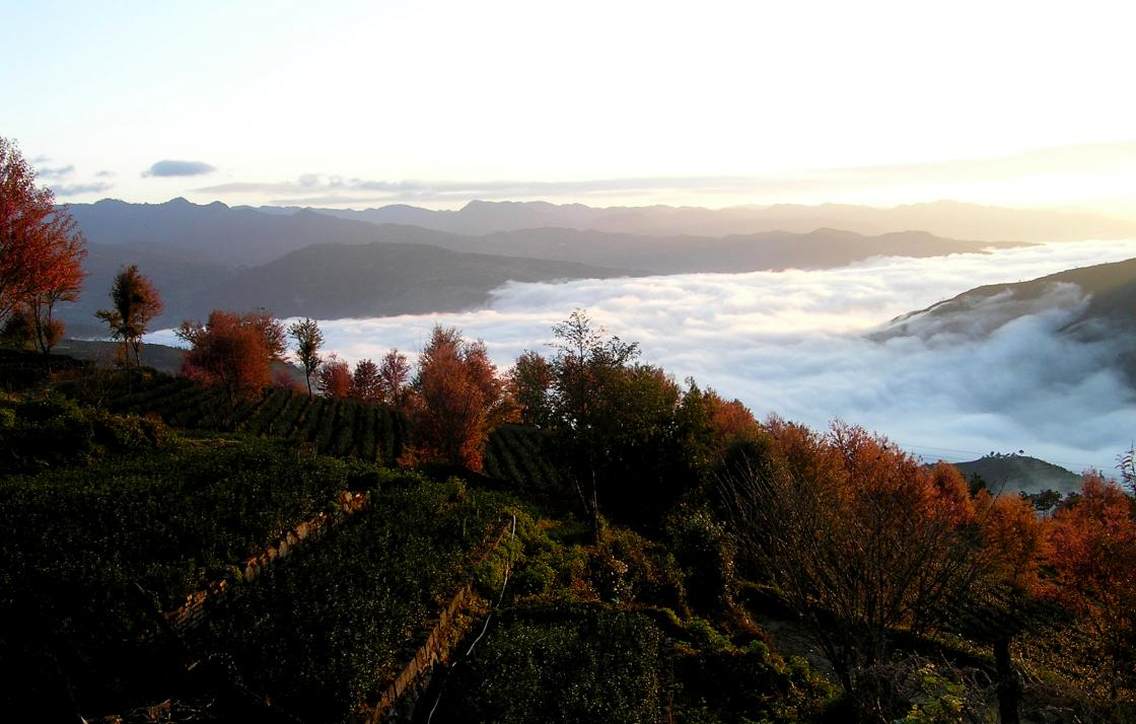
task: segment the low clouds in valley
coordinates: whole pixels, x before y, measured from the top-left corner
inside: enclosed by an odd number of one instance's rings
[[[421,347],[434,323],[461,327],[467,336],[484,338],[494,359],[504,368],[525,348],[548,352],[552,325],[580,306],[611,332],[642,344],[643,359],[742,400],[761,416],[774,413],[818,427],[837,417],[878,430],[924,458],[969,459],[990,451],[1021,451],[1078,470],[1091,465],[1111,470],[1117,454],[1129,447],[1136,432],[1136,393],[1109,364],[1115,351],[1106,344],[1087,345],[1054,333],[1083,300],[1069,288],[1055,287],[1050,306],[999,325],[977,316],[974,328],[922,329],[915,325],[910,334],[879,341],[868,336],[896,317],[984,284],[1022,281],[1071,268],[1129,258],[1136,254],[1132,241],[1052,244],[924,259],[885,258],[833,270],[684,275],[508,285],[496,291],[488,309],[459,313],[322,321],[328,347],[351,361],[380,355],[392,345],[411,352]],[[170,342],[173,336],[163,331],[153,341]],[[975,315],[997,314],[976,308]]]

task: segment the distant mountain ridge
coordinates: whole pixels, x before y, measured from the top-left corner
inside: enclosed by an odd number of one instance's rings
[[[192,204],[183,198],[176,198],[161,204],[135,204],[107,199],[91,204],[70,204],[69,210],[90,242],[111,246],[127,245],[180,253],[198,260],[230,266],[261,264],[313,243],[370,243],[380,240],[373,224],[339,219],[312,212],[289,214],[269,214],[243,208],[231,208],[219,202],[203,205]]]
[[[84,291],[77,304],[60,305],[58,314],[75,336],[103,335],[105,328],[94,320],[94,312],[109,305],[108,290],[121,263],[136,263],[154,281],[165,301],[165,310],[151,327],[173,326],[188,318],[204,318],[214,307],[242,311],[265,307],[280,317],[309,316],[323,319],[453,311],[484,306],[491,290],[511,281],[527,282],[623,276],[629,272],[567,262],[458,252],[424,244],[328,244],[311,244],[260,266],[234,268],[184,257],[161,248],[90,244]]]
[[[698,207],[651,206],[594,208],[581,204],[553,204],[548,202],[472,201],[457,210],[433,210],[398,204],[359,210],[347,209],[305,208],[325,215],[377,224],[409,224],[442,231],[476,235],[546,227],[652,235],[687,235],[716,237],[776,231],[806,233],[822,228],[836,228],[866,235],[874,235],[907,230],[922,230],[938,236],[983,241],[1022,241],[1041,242],[1104,238],[1136,238],[1136,222],[1089,213],[1038,209],[1016,209],[948,201],[922,203],[883,208],[843,204],[744,206],[710,209]],[[296,212],[301,207],[259,207],[270,213]]]
[[[593,215],[612,211],[576,206],[471,203],[460,212],[436,212],[404,206],[381,209],[388,223],[342,218],[326,210],[232,207],[216,202],[200,206],[179,198],[160,204],[132,204],[111,200],[68,207],[91,243],[161,250],[229,267],[260,265],[312,244],[415,243],[433,245],[457,251],[551,259],[655,273],[728,272],[840,266],[878,255],[929,256],[982,249],[991,243],[942,238],[924,231],[902,231],[895,227],[873,237],[827,226],[811,226],[803,232],[774,230],[702,236],[669,229],[653,234],[575,228],[570,224],[554,225],[567,211]],[[518,215],[514,224],[536,224],[517,229],[480,233],[478,217],[498,215],[500,207]],[[462,225],[462,233],[420,225],[430,218],[450,218]]]
[[[122,265],[135,263],[155,282],[167,304],[159,323],[175,324],[187,317],[202,316],[214,307],[248,308],[265,307],[280,315],[359,316],[460,310],[485,304],[490,290],[508,281],[544,281],[628,275],[750,271],[841,266],[878,255],[927,256],[984,249],[988,243],[944,239],[925,232],[900,232],[869,236],[833,229],[815,229],[807,233],[769,232],[719,237],[674,234],[654,236],[562,228],[536,228],[479,235],[454,233],[410,225],[342,219],[309,210],[231,208],[219,202],[200,206],[179,198],[160,204],[132,204],[111,200],[68,206],[89,241],[88,275],[79,304],[62,306],[60,315],[78,336],[101,333],[93,313],[106,305],[112,278]],[[418,221],[425,210],[400,206],[395,216],[404,221]]]

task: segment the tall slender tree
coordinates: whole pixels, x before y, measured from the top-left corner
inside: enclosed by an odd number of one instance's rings
[[[379,372],[381,394],[383,402],[400,410],[405,410],[408,394],[408,384],[410,373],[410,365],[405,355],[399,352],[397,348],[392,348],[381,360]]]
[[[296,355],[304,370],[309,396],[312,396],[312,386],[311,377],[322,362],[319,351],[325,340],[316,320],[305,318],[304,320],[293,323],[289,328],[289,332],[296,343]]]
[[[122,341],[122,360],[124,365],[141,366],[142,339],[150,322],[163,310],[164,305],[156,289],[149,279],[141,274],[137,265],[130,265],[123,268],[115,278],[110,293],[112,308],[98,311],[96,316],[106,322],[113,338]]]

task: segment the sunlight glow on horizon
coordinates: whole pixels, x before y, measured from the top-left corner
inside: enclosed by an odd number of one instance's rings
[[[301,2],[97,3],[0,1],[5,21],[0,39],[19,62],[0,67],[0,79],[16,101],[0,107],[0,134],[16,139],[41,170],[75,168],[49,180],[65,202],[109,197],[154,202],[182,195],[196,202],[367,207],[398,203],[453,209],[472,199],[540,199],[602,206],[659,204],[712,206],[839,202],[885,206],[946,198],[996,205],[1070,207],[1136,217],[1136,97],[1127,92],[1136,51],[1128,36],[1132,11],[1115,3],[1082,2],[1075,11],[1016,2],[929,7],[900,2],[771,4],[734,2],[537,4],[506,0],[478,4],[342,1],[318,8]],[[197,176],[142,175],[162,159],[200,162],[216,169]],[[52,43],[26,28],[53,27]]]

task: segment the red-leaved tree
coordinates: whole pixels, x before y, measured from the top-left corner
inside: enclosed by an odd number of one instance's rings
[[[279,322],[263,312],[241,315],[215,309],[204,324],[193,321],[185,321],[176,332],[179,337],[189,343],[190,347],[183,362],[182,372],[185,376],[208,385],[222,387],[232,408],[239,401],[255,397],[272,382],[271,364],[281,358],[284,350],[284,330]]]
[[[53,317],[56,303],[77,300],[84,276],[82,263],[86,255],[85,241],[74,220],[65,208],[56,207],[53,193],[50,188],[36,186],[34,171],[15,146],[4,138],[0,138],[0,323],[16,312],[26,314],[32,323],[32,336],[37,347],[46,354],[62,335],[62,324]]]
[[[1055,572],[1058,596],[1079,615],[1083,624],[1087,626],[1107,668],[1107,685],[1114,700],[1120,687],[1136,688],[1136,520],[1132,500],[1117,485],[1092,472],[1085,476],[1081,493],[1057,510],[1049,524],[1049,562]]]
[[[317,387],[324,396],[335,399],[345,399],[352,396],[352,376],[347,362],[339,358],[334,353],[325,358],[316,373]]]
[[[513,409],[507,394],[504,381],[497,375],[495,366],[489,361],[484,343],[464,341],[458,329],[434,327],[430,340],[420,355],[418,373],[414,381],[410,409],[413,444],[411,454],[419,461],[439,462],[481,470],[484,445],[489,432],[493,427],[509,419]]]

